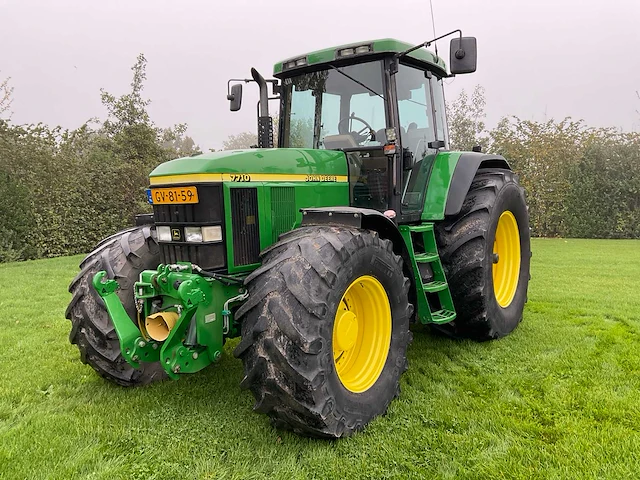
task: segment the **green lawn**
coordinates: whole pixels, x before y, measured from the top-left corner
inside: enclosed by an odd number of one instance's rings
[[[401,398],[393,402],[387,415],[374,421],[363,433],[338,442],[311,440],[272,429],[266,417],[252,412],[252,395],[238,388],[243,366],[230,353],[237,340],[227,344],[223,361],[198,374],[140,389],[124,389],[105,382],[80,361],[76,347],[67,343],[69,324],[63,313],[70,296],[66,291],[81,258],[75,257],[0,265],[0,478],[17,479],[56,478],[136,479],[205,478],[321,478],[640,478],[640,241],[553,240],[537,239],[533,245],[532,280],[523,324],[508,338],[483,344],[448,340],[417,328],[409,351],[410,369],[403,377]]]

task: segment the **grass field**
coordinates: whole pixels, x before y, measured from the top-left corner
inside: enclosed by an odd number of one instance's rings
[[[389,412],[353,438],[333,442],[306,439],[272,429],[266,417],[252,412],[252,395],[238,388],[243,366],[230,353],[236,341],[227,343],[222,362],[198,374],[140,389],[124,389],[105,382],[79,360],[77,348],[67,343],[69,324],[63,314],[70,297],[66,290],[82,257],[73,257],[0,265],[0,479],[73,478],[109,479],[234,478],[240,479],[373,478],[640,478],[640,241],[554,240],[536,239],[533,244],[532,280],[523,323],[509,338],[482,344],[444,339],[417,328],[409,351],[410,369],[402,378],[402,396],[392,403]]]

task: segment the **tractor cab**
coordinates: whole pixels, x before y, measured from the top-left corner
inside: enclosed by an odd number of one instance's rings
[[[423,206],[427,180],[436,154],[449,146],[442,80],[449,75],[443,59],[423,48],[434,40],[415,46],[392,39],[383,39],[331,48],[288,59],[276,64],[274,68],[274,90],[279,93],[280,109],[280,126],[277,140],[279,148],[329,149],[344,152],[348,167],[350,205],[382,211],[392,210],[401,222],[419,219]],[[451,75],[475,71],[476,47],[474,38],[458,36],[451,41]],[[265,109],[261,110],[259,132],[270,128],[270,121],[263,117]],[[234,95],[230,95],[237,103],[240,83]],[[266,136],[260,146],[270,146]]]

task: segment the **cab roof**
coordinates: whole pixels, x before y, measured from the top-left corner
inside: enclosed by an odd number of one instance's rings
[[[390,38],[358,42],[336,46],[288,58],[274,65],[274,77],[284,76],[284,73],[301,69],[314,65],[352,58],[360,58],[367,56],[384,53],[400,53],[416,45]],[[443,59],[423,47],[411,52],[407,56],[418,63],[431,69],[439,71],[443,75],[447,75],[446,65]],[[362,54],[354,52],[361,46]],[[349,53],[352,48],[353,53]]]

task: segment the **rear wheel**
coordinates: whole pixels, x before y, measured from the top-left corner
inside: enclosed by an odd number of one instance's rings
[[[393,253],[391,242],[379,238],[376,232],[337,227],[304,227],[286,234],[264,254],[263,265],[248,277],[249,298],[237,312],[242,318],[242,339],[234,353],[242,359],[246,373],[241,386],[250,389],[256,399],[255,410],[269,415],[276,426],[310,436],[331,437],[346,436],[362,428],[375,416],[385,413],[391,400],[399,394],[399,377],[407,369],[406,350],[411,338],[409,323],[413,308],[408,302],[409,281],[403,274],[401,258]]]
[[[105,270],[110,278],[116,279],[121,287],[117,293],[131,319],[137,318],[132,286],[138,279],[140,272],[146,269],[155,269],[161,261],[154,228],[148,225],[125,230],[105,240],[80,263],[80,272],[71,283],[69,290],[73,295],[65,315],[71,322],[70,342],[78,346],[82,362],[88,364],[101,376],[110,381],[123,386],[142,386],[167,376],[159,362],[149,363],[140,362],[140,368],[135,369],[128,364],[121,355],[119,341],[113,324],[106,310],[102,299],[92,286],[92,278],[98,271]]]
[[[524,191],[513,172],[500,169],[480,169],[476,175],[459,214],[436,224],[436,236],[443,266],[447,277],[457,314],[456,321],[438,328],[450,334],[480,340],[485,340],[502,337],[511,332],[521,322],[528,289],[530,258],[530,243],[529,220]]]

